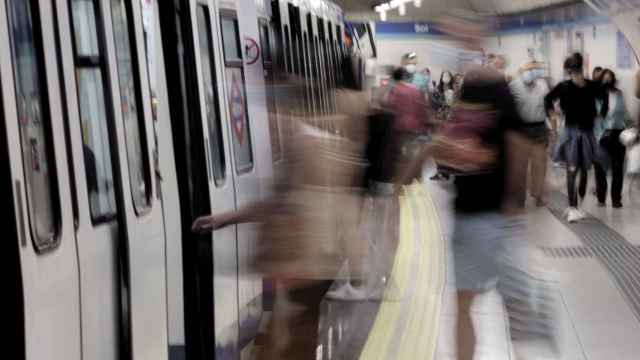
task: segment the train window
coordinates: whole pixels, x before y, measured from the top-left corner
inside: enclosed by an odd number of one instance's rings
[[[99,48],[97,31],[96,16],[94,0],[73,0],[72,5],[74,28],[76,47],[76,52],[78,56],[99,56]]]
[[[58,209],[59,204],[56,189],[56,174],[51,143],[50,118],[44,73],[42,43],[38,24],[37,1],[11,0],[8,4],[10,27],[11,53],[14,66],[14,76],[21,147],[22,149],[25,184],[32,236],[36,249],[40,251],[57,246],[57,233],[59,225]]]
[[[221,22],[223,35],[228,34],[225,36],[223,36],[224,52],[227,60],[232,60],[241,61],[242,57],[240,43],[238,40],[238,23],[236,19],[228,17],[223,17]]]
[[[141,102],[140,93],[139,78],[136,74],[136,68],[133,61],[137,58],[137,53],[131,43],[129,26],[130,22],[130,13],[127,4],[122,0],[112,0],[111,5],[113,26],[120,91],[121,107],[124,125],[125,139],[131,192],[135,209],[138,214],[144,213],[151,205],[151,186],[149,166],[145,136],[144,117],[140,106]]]
[[[226,163],[224,153],[224,145],[222,133],[222,126],[220,122],[218,96],[216,87],[215,74],[214,52],[209,9],[203,5],[199,5],[197,11],[197,22],[199,37],[199,44],[204,84],[206,112],[206,116],[209,130],[210,146],[212,157],[214,179],[216,186],[220,186],[224,183],[226,176]]]
[[[291,55],[292,57],[291,50],[291,44],[289,30],[288,26],[285,25],[284,30],[284,35],[285,39],[284,44],[284,50],[285,56],[286,68],[289,73],[292,73],[292,60]]]
[[[225,68],[230,123],[232,131],[232,139],[236,169],[238,173],[242,173],[250,171],[253,167],[253,156],[251,146],[251,141],[245,83],[239,34],[238,21],[235,13],[227,12],[223,12],[221,15],[223,41],[225,49]]]
[[[259,23],[260,39],[261,43],[260,45],[263,50],[263,65],[265,74],[266,94],[266,100],[269,129],[272,153],[272,158],[274,162],[281,160],[282,156],[281,148],[280,133],[276,102],[276,97],[274,87],[274,79],[272,57],[271,55],[272,49],[270,45],[270,27],[266,21],[260,21]]]
[[[100,52],[99,41],[96,26],[97,11],[95,2],[91,0],[71,0],[72,21],[75,35],[74,40],[77,90],[79,101],[79,108],[83,142],[83,148],[91,215],[93,222],[97,223],[116,219],[116,208],[114,182],[109,133],[107,125],[107,100],[105,96],[105,87],[103,75],[104,59]],[[91,51],[86,51],[86,44],[97,44]]]
[[[271,46],[269,34],[269,28],[267,24],[260,24],[259,28],[260,36],[260,40],[262,52],[263,62],[271,62],[272,60]]]

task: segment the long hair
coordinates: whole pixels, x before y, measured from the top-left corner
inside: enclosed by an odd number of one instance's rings
[[[454,75],[449,71],[443,71],[441,75],[440,80],[438,86],[438,91],[443,94],[444,94],[445,91],[450,89],[453,90],[453,86],[455,79],[454,80]],[[449,74],[450,80],[448,84],[444,84],[443,79],[445,74]]]

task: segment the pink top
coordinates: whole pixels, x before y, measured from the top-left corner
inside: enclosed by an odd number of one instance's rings
[[[416,87],[407,83],[399,82],[390,91],[385,102],[386,107],[393,112],[395,116],[394,125],[394,129],[400,131],[404,131],[416,133],[427,133],[431,128],[428,122],[427,105],[423,93]]]

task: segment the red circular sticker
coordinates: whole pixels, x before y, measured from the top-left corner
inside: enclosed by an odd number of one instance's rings
[[[260,57],[261,52],[258,43],[253,39],[249,37],[245,37],[245,51],[247,59],[247,65],[251,65],[257,62]]]

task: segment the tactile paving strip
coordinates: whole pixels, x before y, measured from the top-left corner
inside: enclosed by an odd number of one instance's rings
[[[629,242],[617,232],[598,219],[590,215],[585,219],[575,223],[568,223],[563,215],[563,213],[567,206],[567,196],[559,191],[550,192],[548,207],[551,213],[568,227],[585,244],[581,254],[589,254],[601,262],[603,266],[611,275],[615,283],[637,318],[640,322],[640,249]],[[570,254],[577,254],[577,248],[569,248],[567,249],[553,249],[553,253]]]

